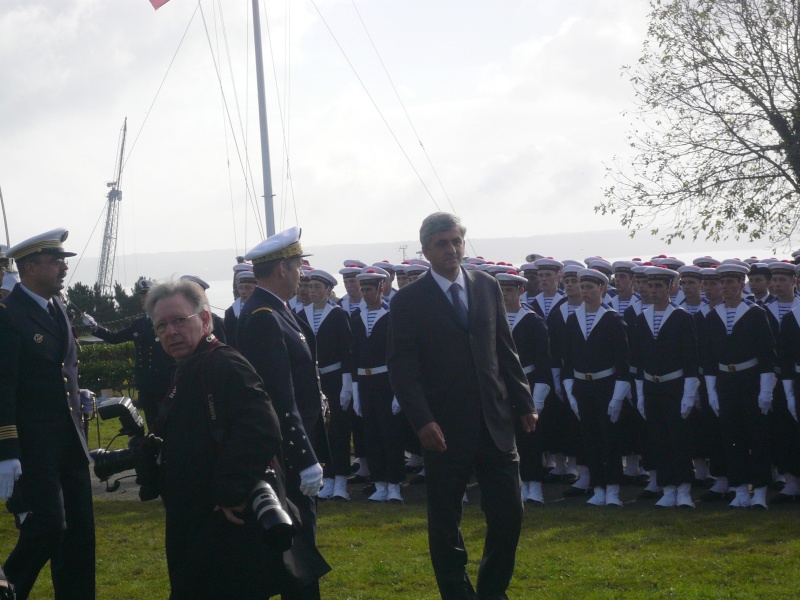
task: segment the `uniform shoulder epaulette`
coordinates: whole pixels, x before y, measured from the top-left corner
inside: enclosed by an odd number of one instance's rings
[[[260,307],[252,312],[252,314],[255,314],[261,311],[266,311],[270,313],[274,312],[273,311],[271,308],[267,307]]]

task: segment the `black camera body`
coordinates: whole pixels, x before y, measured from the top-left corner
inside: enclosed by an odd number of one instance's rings
[[[102,448],[90,451],[94,464],[94,474],[102,481],[107,481],[113,476],[124,471],[136,470],[136,482],[140,487],[139,496],[142,501],[152,500],[160,496],[157,458],[162,440],[152,434],[145,436],[145,428],[142,418],[129,397],[115,397],[98,404],[97,409],[100,418],[104,420],[118,418],[121,425],[118,435],[129,435],[128,448],[110,451]],[[119,486],[118,480],[114,486],[109,486],[108,491],[115,491]]]
[[[249,502],[252,509],[260,526],[262,539],[271,550],[278,553],[284,552],[292,547],[293,538],[297,531],[290,516],[283,508],[272,484],[276,484],[274,471],[270,469],[265,472],[265,479],[260,481],[254,486],[249,495]]]

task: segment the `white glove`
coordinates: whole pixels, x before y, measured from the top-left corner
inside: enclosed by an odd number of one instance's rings
[[[0,462],[0,499],[6,499],[10,498],[13,492],[15,482],[22,475],[21,465],[19,459],[7,459]]]
[[[710,376],[706,375],[705,378],[709,400],[709,405],[712,409],[716,416],[719,416],[719,412],[720,408],[718,395],[716,389],[716,376]]]
[[[98,327],[98,325],[94,318],[89,314],[85,313],[82,318],[82,323],[93,330]]]
[[[635,380],[635,384],[637,393],[637,408],[643,418],[646,420],[645,410],[644,393],[644,380]]]
[[[353,388],[352,375],[349,373],[342,373],[342,389],[340,395],[340,404],[343,411],[347,411],[349,409],[353,396]]]
[[[318,463],[315,464],[305,469],[300,472],[300,489],[301,493],[309,497],[317,496],[322,487],[323,481],[323,467]]]
[[[615,386],[611,401],[609,402],[608,414],[612,423],[616,423],[618,421],[621,411],[623,401],[631,394],[631,386],[629,382],[625,381],[617,380]]]
[[[683,396],[681,402],[681,415],[685,420],[689,416],[695,404],[695,399],[700,383],[698,377],[686,377],[684,381],[684,387]]]
[[[765,415],[772,409],[773,395],[773,391],[776,381],[776,376],[774,372],[772,373],[760,373],[760,391],[758,399],[759,407],[761,410],[763,415]]]
[[[794,381],[790,379],[788,380],[782,380],[783,385],[785,392],[787,400],[787,407],[790,413],[795,420],[798,421],[797,413],[796,408],[796,400],[794,388]]]
[[[357,416],[362,417],[362,413],[360,401],[360,397],[358,389],[358,382],[354,382],[352,385],[353,405],[353,409]]]
[[[554,390],[558,398],[563,401],[566,399],[564,393],[562,386],[561,377],[561,368],[552,368],[551,371],[553,377],[554,385]]]
[[[579,420],[580,416],[577,401],[573,393],[574,379],[567,379],[562,381],[566,392],[569,403],[574,413]]]
[[[545,400],[551,389],[549,385],[545,383],[535,383],[533,393],[533,399],[535,407],[537,413],[541,413],[544,407]]]
[[[399,402],[396,397],[393,397],[391,408],[392,408],[392,415],[395,416],[401,412],[401,408]]]

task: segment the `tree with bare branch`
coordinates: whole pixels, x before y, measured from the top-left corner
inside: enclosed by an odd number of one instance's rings
[[[634,86],[636,108],[626,113],[633,118],[628,140],[634,158],[618,157],[606,168],[611,182],[595,211],[620,215],[622,224],[634,232],[646,229],[668,241],[685,238],[719,240],[729,237],[786,242],[797,229],[800,216],[800,7],[797,0],[650,0],[649,31],[638,64],[622,68]]]

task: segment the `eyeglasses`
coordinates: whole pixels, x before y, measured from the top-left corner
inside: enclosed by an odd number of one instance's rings
[[[65,267],[68,266],[68,261],[63,259],[52,259],[44,261],[38,261],[37,264],[44,264],[53,265],[61,267],[61,266]]]
[[[165,322],[160,322],[154,325],[154,330],[157,335],[163,335],[167,330],[170,325],[177,330],[181,330],[187,326],[190,318],[197,316],[198,312],[185,317],[177,317]]]

